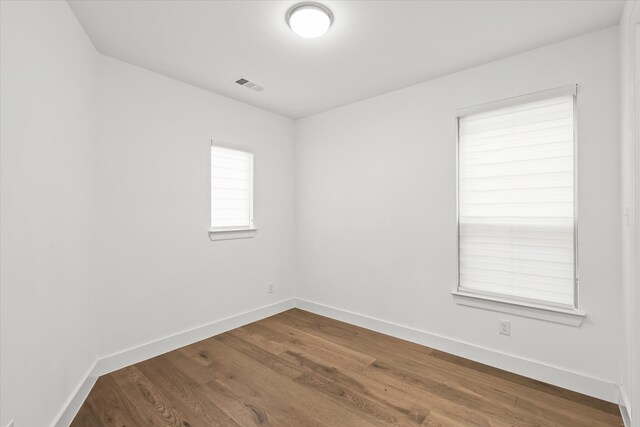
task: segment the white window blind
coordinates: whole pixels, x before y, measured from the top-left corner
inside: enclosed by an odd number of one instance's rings
[[[459,290],[563,307],[574,307],[575,276],[574,141],[574,95],[570,94],[501,108],[459,117]]]
[[[212,144],[211,149],[211,230],[244,229],[253,228],[253,215],[252,211],[253,197],[253,154],[248,151]]]

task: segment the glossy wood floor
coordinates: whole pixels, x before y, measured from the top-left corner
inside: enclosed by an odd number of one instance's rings
[[[309,313],[294,309],[120,370],[100,378],[71,426],[250,426],[259,425],[282,426],[365,426],[378,425],[437,426],[622,426],[622,421],[615,405],[486,366],[431,349]]]

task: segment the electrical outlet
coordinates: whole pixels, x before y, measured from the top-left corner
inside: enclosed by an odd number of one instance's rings
[[[268,293],[273,293],[274,291],[274,283],[269,283],[268,286]]]
[[[499,334],[510,336],[510,321],[501,319],[500,321],[499,319]]]

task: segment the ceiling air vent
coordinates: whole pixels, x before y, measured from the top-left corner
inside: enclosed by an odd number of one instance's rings
[[[246,88],[247,88],[251,89],[255,91],[260,91],[264,90],[264,87],[259,85],[254,82],[252,82],[247,79],[243,78],[239,78],[234,82]]]

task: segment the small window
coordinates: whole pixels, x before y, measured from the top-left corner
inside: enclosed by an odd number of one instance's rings
[[[248,230],[254,228],[253,215],[253,153],[247,149],[222,145],[215,143],[211,147],[211,218],[210,231]]]
[[[565,308],[576,308],[576,207],[574,107],[575,89],[554,90],[501,102],[483,109],[459,114],[458,122],[458,217],[459,239],[459,291],[512,300]]]

